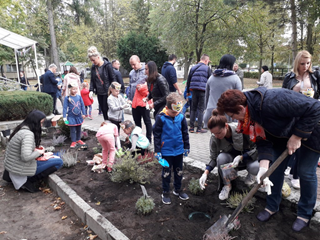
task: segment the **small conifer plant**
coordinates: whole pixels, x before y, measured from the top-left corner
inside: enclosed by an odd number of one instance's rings
[[[194,195],[201,195],[204,191],[200,188],[199,181],[198,179],[192,178],[189,183],[188,186],[190,192]]]
[[[151,213],[155,205],[154,200],[150,197],[143,196],[139,198],[136,203],[136,209],[138,213],[138,214],[147,215]]]
[[[231,194],[230,195],[225,204],[229,207],[234,209],[238,207],[238,205],[242,202],[243,198],[249,193],[247,191],[243,191],[242,194],[240,193],[235,192]],[[254,208],[254,205],[256,201],[256,198],[253,197],[243,209],[245,211],[251,213]]]

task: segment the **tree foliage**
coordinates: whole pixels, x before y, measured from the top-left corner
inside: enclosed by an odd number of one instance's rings
[[[164,48],[161,47],[159,39],[153,36],[149,37],[143,34],[139,33],[131,32],[125,36],[118,41],[117,47],[117,54],[124,68],[129,71],[131,67],[129,63],[129,60],[132,55],[136,55],[140,57],[141,62],[147,62],[151,60],[157,64],[159,73],[163,63],[167,60],[167,55]]]

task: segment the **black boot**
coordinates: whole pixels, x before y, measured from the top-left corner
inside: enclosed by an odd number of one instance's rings
[[[40,191],[38,187],[37,187],[35,183],[31,182],[28,178],[27,182],[20,188],[28,191],[31,193],[34,193]]]
[[[6,169],[4,169],[3,176],[3,180],[7,181],[8,182],[12,182],[10,178],[9,173]]]

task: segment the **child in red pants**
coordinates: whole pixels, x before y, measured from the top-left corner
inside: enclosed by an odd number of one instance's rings
[[[103,122],[100,127],[96,135],[97,138],[102,147],[102,158],[103,156],[102,164],[99,165],[95,168],[103,169],[107,168],[107,171],[110,172],[112,171],[112,167],[114,163],[115,155],[116,151],[115,144],[116,142],[117,149],[120,149],[121,145],[120,144],[120,139],[118,133],[118,129],[116,125],[107,120],[107,121]]]

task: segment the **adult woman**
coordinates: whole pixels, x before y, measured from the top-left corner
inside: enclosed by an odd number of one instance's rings
[[[218,100],[223,92],[229,89],[237,89],[242,90],[242,86],[241,81],[237,74],[233,70],[233,66],[236,59],[233,55],[227,54],[221,57],[219,65],[208,80],[206,85],[205,98],[206,105],[207,107],[204,114],[204,125],[206,126],[211,115],[213,109],[216,109]],[[228,119],[229,122],[233,119]]]
[[[80,93],[81,87],[80,77],[78,71],[77,73],[77,69],[73,66],[71,66],[68,74],[66,75],[65,76],[63,82],[62,91],[61,93],[63,101],[65,97],[68,96],[69,96],[68,85],[72,83],[75,83],[77,85],[78,89],[78,93]]]
[[[108,120],[108,105],[107,101],[108,97],[108,90],[111,83],[116,81],[113,69],[111,64],[107,58],[102,58],[96,47],[93,46],[88,49],[88,56],[93,64],[91,70],[90,93],[89,95],[91,98],[94,91],[97,94],[99,105],[103,114],[104,120]]]
[[[217,110],[214,109],[208,123],[208,127],[212,133],[210,141],[210,161],[199,181],[201,189],[204,189],[207,176],[213,169],[217,165],[220,177],[224,176],[220,166],[232,162],[233,167],[247,168],[248,174],[245,182],[248,186],[254,183],[254,176],[259,172],[259,164],[257,160],[258,155],[255,144],[251,142],[248,136],[240,133],[236,133],[236,126],[234,123],[228,124],[225,115],[219,115]],[[224,185],[219,195],[219,199],[223,200],[227,199],[231,190],[231,182],[227,178],[223,178]]]
[[[298,162],[298,171],[300,178],[300,197],[298,205],[298,209],[297,218],[291,227],[295,231],[299,231],[308,225],[310,219],[316,202],[317,194],[317,181],[316,168],[320,154],[320,125],[318,124],[320,119],[320,103],[316,100],[286,89],[268,89],[262,87],[243,93],[238,90],[228,90],[222,94],[217,104],[219,113],[225,113],[235,119],[239,120],[238,130],[245,134],[249,134],[252,141],[256,141],[259,156],[260,168],[256,178],[259,183],[262,174],[266,172],[270,164],[277,159],[284,150],[288,149],[288,152],[291,156],[299,147],[301,155],[305,157]],[[263,221],[268,221],[272,215],[279,211],[281,199],[281,191],[284,177],[284,173],[289,157],[287,157],[277,168],[269,178],[264,179],[263,183],[269,191],[266,201],[267,203],[266,208],[257,215],[258,220]],[[270,189],[273,182],[272,190]]]
[[[166,105],[166,97],[170,94],[169,87],[167,80],[160,74],[158,72],[156,63],[154,61],[150,61],[146,64],[145,69],[145,73],[147,76],[147,81],[149,93],[147,100],[148,101],[152,99],[153,103],[150,104],[150,109],[154,108],[154,118]]]
[[[308,88],[309,90],[309,94],[312,94],[314,96],[308,95],[316,99],[320,98],[319,97],[319,87],[320,77],[318,72],[312,72],[311,54],[307,51],[304,50],[299,52],[296,57],[294,63],[294,67],[292,71],[285,76],[282,87],[292,90],[296,92],[304,93],[308,94]],[[292,174],[292,178],[291,183],[294,188],[300,188],[297,170],[297,161],[299,161],[299,150],[293,157],[292,155],[291,168],[290,174]]]
[[[4,166],[5,170],[3,176],[4,180],[13,182],[15,189],[25,189],[30,192],[34,192],[39,191],[35,184],[63,166],[63,162],[61,158],[50,158],[46,161],[37,161],[36,159],[45,153],[44,147],[40,146],[42,129],[41,128],[42,123],[45,121],[45,114],[38,110],[33,110],[20,125],[18,125],[10,136],[5,155]]]

